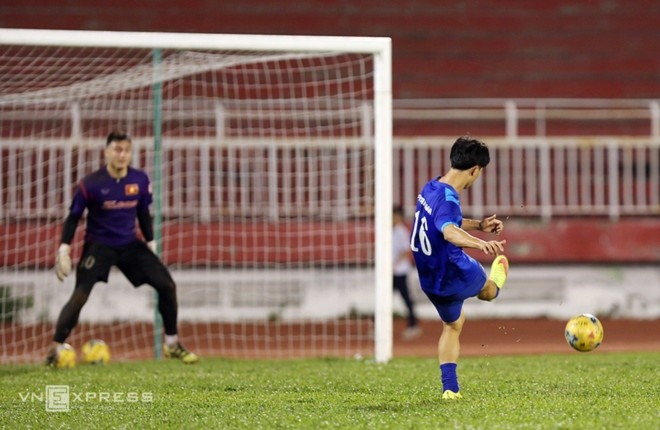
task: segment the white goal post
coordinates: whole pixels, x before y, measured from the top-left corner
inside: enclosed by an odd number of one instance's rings
[[[377,363],[392,358],[392,102],[391,39],[379,37],[292,36],[0,29],[0,187],[1,193],[0,322],[0,363],[41,361],[60,309],[72,292],[73,275],[62,286],[51,271],[64,217],[77,181],[101,166],[106,133],[120,127],[133,137],[133,165],[150,173],[154,188],[154,213],[160,253],[178,283],[180,328],[185,342],[195,353],[245,357],[276,357],[362,355],[367,342]],[[112,271],[108,286],[95,286],[70,341],[77,349],[90,337],[105,338],[119,359],[142,358],[145,342],[157,351],[160,340],[150,334],[155,315],[153,294],[148,286],[133,291],[120,273]],[[73,248],[75,264],[79,255],[83,227],[79,226]]]

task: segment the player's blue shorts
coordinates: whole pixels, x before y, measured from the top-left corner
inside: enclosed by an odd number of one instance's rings
[[[477,296],[483,288],[487,278],[484,268],[475,259],[469,271],[463,273],[463,279],[452,279],[450,288],[453,293],[446,295],[442,295],[434,292],[424,291],[436,308],[439,315],[443,322],[450,323],[459,319],[462,310],[463,302],[468,298]]]

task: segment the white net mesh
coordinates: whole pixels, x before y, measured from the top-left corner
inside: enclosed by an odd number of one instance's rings
[[[2,191],[0,257],[0,362],[38,361],[44,358],[60,309],[73,291],[74,275],[60,285],[52,270],[62,224],[78,180],[103,165],[102,150],[109,130],[123,129],[133,135],[133,166],[147,170],[156,187],[157,230],[162,232],[162,256],[178,285],[180,337],[187,347],[202,354],[241,357],[283,357],[373,354],[374,213],[373,56],[339,53],[226,52],[129,49],[2,46],[0,52],[0,187]],[[154,356],[154,291],[147,286],[134,290],[120,272],[112,271],[108,285],[96,285],[68,342],[77,348],[93,337],[109,343],[114,359],[130,359]],[[83,229],[82,221],[73,244],[74,263],[79,258]]]

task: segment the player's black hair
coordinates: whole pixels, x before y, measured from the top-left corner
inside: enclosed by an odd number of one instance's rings
[[[393,207],[393,214],[396,215],[404,216],[404,211],[402,206],[398,205],[397,205]]]
[[[462,136],[456,140],[451,149],[450,154],[451,167],[460,170],[466,170],[476,166],[484,167],[488,165],[490,161],[489,151],[487,146],[482,142],[469,136]]]
[[[107,137],[106,143],[106,147],[110,145],[113,141],[122,141],[126,140],[130,142],[131,142],[131,139],[128,133],[124,132],[116,131],[112,131]]]

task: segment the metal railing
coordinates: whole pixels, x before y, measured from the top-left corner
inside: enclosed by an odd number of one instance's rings
[[[579,126],[585,131],[577,131],[579,135],[589,134],[592,130],[605,129],[607,133],[599,132],[594,135],[632,135],[654,139],[660,139],[660,100],[654,99],[408,99],[394,101],[393,114],[395,124],[413,120],[417,126],[421,123],[446,124],[453,121],[473,125],[486,124],[500,124],[501,136],[513,139],[523,136],[550,136],[567,135],[559,127],[571,123],[574,131]]]
[[[394,203],[411,206],[422,184],[449,169],[449,148],[456,138],[455,123],[471,125],[484,132],[478,135],[491,146],[491,163],[483,177],[464,197],[464,204],[474,216],[492,213],[548,218],[555,216],[606,216],[614,220],[622,216],[660,216],[660,109],[656,100],[516,100],[470,99],[466,100],[396,100],[394,107],[395,128],[412,122],[418,135],[394,137]],[[227,128],[216,123],[214,136],[206,138],[165,138],[163,142],[164,178],[164,217],[192,216],[204,220],[227,217],[260,216],[270,218],[303,216],[312,218],[341,219],[370,216],[373,210],[373,168],[372,139],[365,134],[371,118],[364,106],[356,106],[345,114],[354,116],[357,130],[353,138],[230,137],[221,132]],[[69,109],[72,137],[55,139],[0,138],[0,150],[4,161],[0,165],[1,217],[14,219],[62,216],[70,201],[72,188],[81,177],[102,165],[102,139],[81,139],[82,122],[94,117],[93,112]],[[567,135],[555,131],[556,120],[588,127],[607,125],[608,135]],[[135,139],[135,164],[152,172],[149,137]],[[218,123],[230,122],[233,110],[211,104],[197,118],[208,116]],[[533,128],[524,125],[531,120]]]
[[[613,220],[629,215],[660,215],[660,100],[646,99],[430,99],[426,100],[397,100],[394,104],[395,129],[411,129],[422,136],[399,137],[394,140],[395,202],[402,204],[415,201],[416,192],[430,178],[441,174],[449,168],[448,149],[457,134],[463,134],[462,130],[475,130],[490,146],[492,164],[487,168],[483,179],[464,197],[474,216],[492,213],[549,218],[556,215],[582,216],[587,215],[607,216]]]
[[[660,215],[660,145],[648,138],[609,137],[596,138],[485,138],[491,150],[491,161],[480,181],[474,184],[462,198],[471,215],[477,217],[492,213],[521,216],[540,217],[546,220],[554,216],[606,216],[615,221],[621,216]],[[454,139],[439,137],[395,139],[395,168],[394,202],[404,205],[413,201],[425,182],[449,170],[449,150]]]

